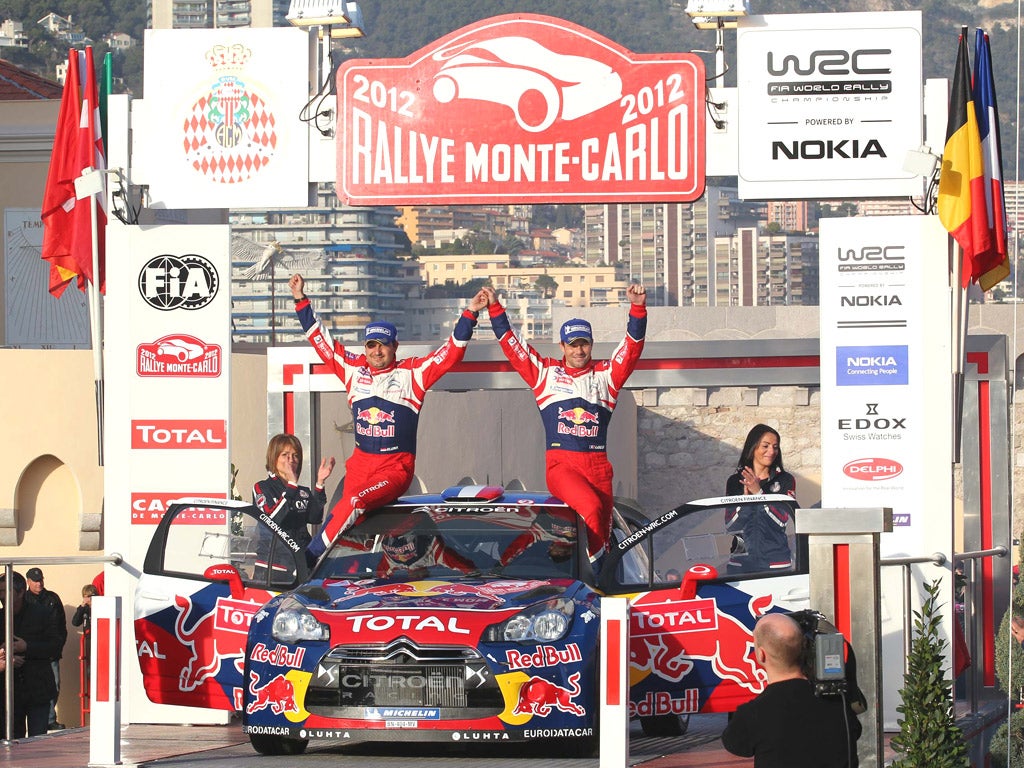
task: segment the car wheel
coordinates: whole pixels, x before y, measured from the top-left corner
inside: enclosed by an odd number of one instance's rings
[[[299,755],[305,752],[308,745],[308,739],[299,739],[280,736],[249,734],[249,738],[254,750],[263,755],[274,756]]]
[[[667,714],[639,718],[644,736],[653,737],[674,737],[683,735],[688,731],[689,715],[682,715]]]

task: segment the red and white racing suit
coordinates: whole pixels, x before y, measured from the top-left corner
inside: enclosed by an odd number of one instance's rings
[[[308,549],[315,558],[323,553],[338,533],[349,527],[362,512],[394,501],[408,489],[413,480],[418,420],[427,390],[462,359],[476,323],[476,316],[467,309],[460,316],[449,339],[430,355],[400,360],[384,370],[373,369],[367,363],[364,354],[348,351],[341,342],[335,341],[315,313],[306,297],[296,303],[296,311],[307,337],[322,360],[344,383],[352,413],[356,446],[347,462],[342,496],[330,513],[319,535],[314,537]]]
[[[612,467],[607,457],[607,439],[608,427],[620,390],[634,369],[643,350],[647,316],[646,305],[630,305],[626,335],[609,360],[593,361],[586,367],[577,369],[567,367],[562,361],[544,357],[523,341],[511,327],[503,307],[495,301],[489,308],[492,326],[507,359],[533,391],[541,415],[546,441],[546,482],[550,493],[565,502],[580,514],[588,529],[588,552],[594,559],[607,548],[611,531],[613,502]]]

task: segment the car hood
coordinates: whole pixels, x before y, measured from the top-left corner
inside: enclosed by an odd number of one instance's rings
[[[334,578],[312,581],[294,593],[317,607],[335,611],[362,610],[374,608],[393,609],[501,611],[518,609],[542,601],[561,597],[572,598],[584,587],[583,583],[570,579],[540,580],[513,580],[471,579],[463,577],[452,580],[435,579],[403,582],[384,582],[377,580],[364,580],[352,581]]]

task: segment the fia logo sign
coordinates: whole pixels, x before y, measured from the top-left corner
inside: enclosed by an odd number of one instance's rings
[[[192,310],[199,309],[209,304],[216,295],[219,287],[219,277],[213,264],[205,258],[196,254],[187,254],[180,257],[169,254],[163,254],[148,261],[139,273],[138,285],[141,296],[151,307],[163,311],[169,311],[177,309]]]

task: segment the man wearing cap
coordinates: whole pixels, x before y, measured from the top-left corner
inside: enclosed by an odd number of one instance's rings
[[[27,588],[25,602],[38,604],[45,610],[49,620],[50,631],[57,639],[59,643],[56,647],[56,654],[50,659],[52,672],[58,693],[60,686],[60,662],[63,648],[67,638],[67,623],[62,600],[56,593],[45,588],[43,572],[37,566],[26,570]],[[65,727],[56,720],[56,709],[57,695],[50,701],[48,726],[49,730],[59,730]]]
[[[611,531],[613,498],[612,467],[607,457],[608,426],[620,390],[632,372],[643,350],[647,316],[645,288],[634,283],[627,290],[630,306],[626,335],[609,360],[597,361],[592,360],[593,332],[588,321],[576,318],[565,321],[560,330],[562,360],[543,357],[512,329],[504,309],[491,288],[482,289],[487,295],[492,327],[507,359],[533,391],[540,411],[546,439],[546,481],[549,491],[578,512],[588,528],[588,553],[594,561],[607,549]]]
[[[47,732],[47,718],[51,703],[58,693],[51,669],[51,659],[60,652],[61,639],[54,630],[52,618],[45,605],[29,602],[25,577],[15,570],[11,576],[12,604],[0,610],[0,625],[6,620],[5,609],[10,608],[13,630],[12,645],[8,648],[0,637],[0,668],[12,665],[13,688],[12,731],[7,737],[13,739],[42,735]],[[6,600],[6,575],[0,572],[0,600]],[[4,677],[0,674],[0,696],[4,695]],[[0,734],[4,734],[4,726],[0,723]],[[39,568],[30,569],[38,574]],[[4,708],[0,702],[0,714]]]
[[[381,321],[368,323],[364,332],[364,350],[360,353],[347,350],[342,343],[335,341],[317,316],[304,292],[304,278],[296,273],[289,282],[301,326],[320,358],[344,383],[352,413],[356,446],[347,462],[342,496],[329,515],[321,531],[308,545],[308,551],[314,558],[323,553],[338,533],[346,529],[366,510],[387,504],[401,496],[411,484],[414,472],[417,426],[426,391],[463,358],[480,310],[488,304],[486,293],[478,292],[460,316],[449,339],[431,355],[397,360],[397,330],[393,324]]]

